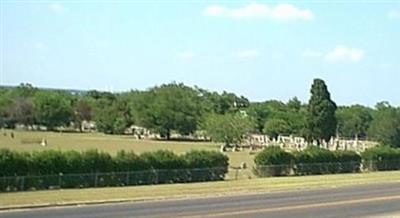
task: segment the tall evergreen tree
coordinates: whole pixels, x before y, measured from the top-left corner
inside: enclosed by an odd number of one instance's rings
[[[328,141],[331,137],[335,135],[336,131],[337,124],[337,120],[335,116],[335,112],[337,108],[336,104],[331,99],[330,94],[324,81],[320,79],[314,79],[311,89],[311,97],[308,104],[306,122],[305,136],[308,141],[317,140],[318,144],[323,140]]]

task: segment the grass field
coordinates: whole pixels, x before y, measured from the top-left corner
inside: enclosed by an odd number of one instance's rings
[[[141,186],[110,188],[73,189],[65,190],[39,191],[26,192],[6,193],[0,193],[0,209],[15,207],[26,205],[62,205],[74,203],[130,201],[194,197],[225,195],[232,194],[296,190],[305,189],[312,189],[344,186],[362,184],[389,182],[400,182],[400,171],[393,171],[391,172],[380,172],[357,174],[342,174],[318,176],[290,177],[284,177],[262,178],[247,180],[236,180],[216,182],[179,184]]]
[[[51,149],[62,150],[76,150],[80,151],[94,148],[103,151],[113,154],[120,150],[131,150],[139,154],[148,151],[153,151],[161,149],[167,149],[179,154],[195,149],[198,150],[219,150],[219,144],[208,142],[188,142],[170,141],[148,140],[140,140],[136,139],[131,136],[113,135],[107,135],[99,133],[68,133],[46,132],[18,131],[13,131],[14,135],[12,139],[10,135],[11,131],[2,130],[0,133],[0,148],[7,148],[20,151],[38,151]],[[246,162],[250,168],[253,164],[253,155],[250,155],[248,151],[242,151],[240,152],[229,152],[225,153],[230,157],[230,166],[239,166],[241,162]],[[46,140],[48,144],[45,148],[39,144],[43,137]],[[3,136],[5,132],[7,136]]]

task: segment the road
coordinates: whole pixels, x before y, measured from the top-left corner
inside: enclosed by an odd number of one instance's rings
[[[221,197],[145,202],[110,204],[80,206],[74,207],[44,208],[40,209],[0,212],[0,217],[5,218],[20,218],[24,217],[35,218],[61,217],[62,218],[119,218],[132,217],[145,218],[168,217],[193,218],[236,217],[272,217],[283,218],[294,217],[298,218],[319,217],[329,218],[338,217],[380,217],[384,218],[393,217],[400,217],[400,183],[386,183],[382,184],[364,185],[341,188],[335,188],[318,190],[255,194]]]

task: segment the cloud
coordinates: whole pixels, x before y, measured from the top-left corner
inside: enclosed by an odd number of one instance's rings
[[[306,9],[304,10],[297,8],[290,4],[279,4],[274,7],[269,6],[265,4],[252,3],[240,8],[230,8],[222,6],[216,5],[211,6],[207,7],[204,11],[204,15],[209,16],[223,17],[227,17],[237,19],[252,19],[259,18],[288,21],[293,20],[312,20],[314,16],[312,12]]]
[[[357,62],[363,59],[364,55],[364,51],[360,49],[346,47],[341,45],[339,45],[333,50],[329,52],[325,55],[325,60],[329,62],[348,61],[353,62]]]
[[[195,55],[193,52],[189,51],[181,51],[183,52],[178,52],[178,55],[177,53],[178,58],[183,59],[192,59]]]
[[[232,54],[234,57],[246,59],[256,58],[260,56],[260,52],[256,50],[241,50],[243,51],[239,51],[235,52]]]
[[[65,11],[65,8],[63,4],[59,3],[52,3],[48,5],[48,10],[52,12],[59,13],[61,13]]]
[[[388,13],[388,17],[391,19],[400,19],[400,10],[393,10]]]
[[[351,62],[358,62],[362,60],[365,52],[361,49],[347,47],[342,45],[337,45],[333,50],[326,52],[317,51],[313,50],[306,50],[300,55],[304,58],[311,59],[321,59],[327,62],[331,63],[344,61]]]

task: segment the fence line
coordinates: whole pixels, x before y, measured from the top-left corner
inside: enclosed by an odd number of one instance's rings
[[[182,169],[172,169],[122,172],[107,172],[67,174],[44,175],[20,176],[6,176],[0,177],[0,192],[53,189],[70,188],[105,187],[142,185],[157,184],[180,183],[198,182],[228,180],[252,179],[255,176],[262,177],[283,176],[320,175],[324,174],[347,173],[356,173],[368,171],[400,170],[400,159],[393,159],[391,160],[352,162],[314,163],[304,163],[276,165],[257,166],[257,167],[245,169],[232,167],[228,169],[224,167],[214,168]]]
[[[155,170],[139,171],[117,172],[102,172],[73,174],[64,174],[46,175],[8,176],[0,177],[0,191],[4,192],[11,191],[39,190],[48,189],[73,188],[102,187],[125,186],[156,184],[179,183],[214,181],[223,180],[228,169],[224,167],[220,167],[216,168],[179,169],[169,169]]]
[[[288,176],[311,175],[331,174],[340,173],[356,173],[366,171],[377,171],[396,170],[400,170],[400,159],[390,159],[392,160],[371,161],[355,162],[357,161],[343,162],[314,163],[304,163],[288,164],[276,165],[258,166],[253,169],[254,174],[260,177],[277,176]]]

